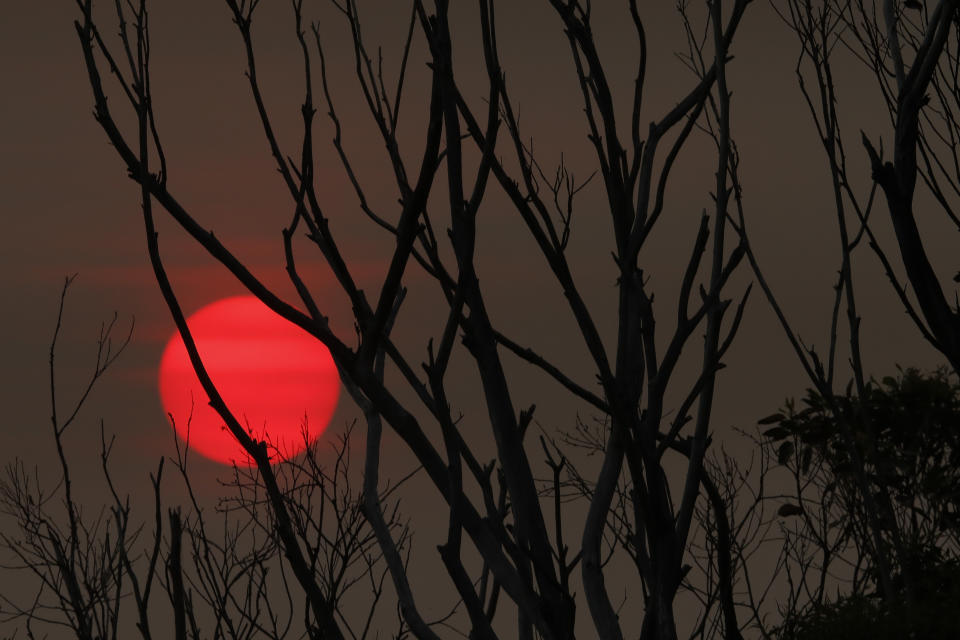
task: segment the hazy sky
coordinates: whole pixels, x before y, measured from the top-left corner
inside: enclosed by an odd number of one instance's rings
[[[63,405],[72,402],[91,367],[100,322],[118,312],[121,331],[136,316],[133,344],[97,390],[69,441],[80,459],[97,451],[99,418],[116,436],[115,473],[135,491],[147,486],[146,470],[173,450],[173,439],[157,397],[155,372],[163,345],[174,329],[149,268],[136,189],[92,116],[92,102],[72,22],[79,14],[73,2],[6,1],[0,27],[0,216],[0,285],[4,304],[0,452],[4,464],[17,456],[40,463],[51,481],[56,477],[50,433],[47,353],[64,276],[80,274],[68,298],[58,371]],[[152,15],[154,87],[160,130],[166,145],[173,193],[264,279],[292,299],[283,271],[280,230],[292,214],[258,124],[243,72],[242,44],[223,2],[155,1]],[[799,46],[765,1],[752,3],[732,50],[733,127],[742,158],[741,169],[756,251],[788,313],[807,342],[825,348],[832,289],[839,256],[824,164],[793,73]],[[500,41],[509,90],[545,167],[554,167],[561,151],[578,177],[594,170],[568,49],[556,18],[544,1],[528,0],[499,8]],[[493,317],[513,334],[576,372],[583,355],[558,288],[549,281],[512,211],[494,194],[482,213],[479,261]],[[714,428],[721,435],[732,425],[747,428],[807,384],[761,296],[755,294],[718,386]],[[674,316],[669,304],[692,239],[700,209],[710,206],[707,190],[714,160],[701,137],[677,166],[663,230],[645,253],[666,328]],[[344,136],[372,202],[393,217],[396,194],[352,73],[352,56],[341,19],[326,7],[318,11]],[[941,362],[912,329],[870,253],[860,254],[858,289],[868,373],[888,375],[896,363],[929,367]],[[287,2],[265,1],[254,32],[263,87],[287,151],[297,155],[301,71]],[[370,291],[383,275],[388,239],[362,217],[329,142],[332,132],[321,105],[317,119],[319,193],[352,265]],[[574,219],[572,248],[578,279],[610,332],[615,292],[608,219],[596,181]],[[645,123],[662,114],[692,82],[691,75],[671,52],[684,48],[672,2],[646,10],[652,53]],[[166,219],[160,227],[161,248],[186,311],[241,290],[224,271],[190,244]],[[594,28],[620,100],[629,99],[636,55],[624,2],[597,2]],[[890,140],[869,76],[852,67],[840,70],[845,123]],[[396,329],[414,362],[422,361],[427,338],[440,328],[428,281],[412,277],[408,310]],[[382,42],[388,73],[394,73],[408,13],[401,2],[362,2],[371,49]],[[420,153],[426,94],[423,39],[418,37],[412,60],[402,141],[413,158]],[[455,24],[455,56],[475,106],[481,108],[484,91],[472,13],[461,11]],[[306,244],[299,260],[325,304],[334,326],[350,335],[349,309]],[[539,403],[545,428],[573,426],[569,406],[551,404],[557,388],[532,374],[516,404]],[[850,152],[864,191],[869,181],[856,135],[851,135]],[[461,410],[483,417],[464,371]],[[334,431],[359,413],[345,399],[334,418]],[[223,468],[195,460],[197,477],[212,480]],[[93,474],[80,489],[95,496],[103,487]],[[883,218],[876,230],[889,240],[888,222]],[[937,236],[939,220],[920,221]],[[403,469],[403,458],[388,461],[388,468]],[[944,247],[934,247],[935,260],[949,255]],[[730,291],[741,292],[748,279],[743,276]],[[587,384],[593,373],[573,374]]]

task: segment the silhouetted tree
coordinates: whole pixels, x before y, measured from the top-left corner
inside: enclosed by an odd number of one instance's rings
[[[956,543],[954,416],[956,388],[942,373],[927,378],[909,369],[902,377],[871,383],[863,358],[853,262],[861,245],[870,246],[919,332],[960,372],[960,310],[948,300],[917,220],[918,188],[960,228],[953,202],[960,193],[958,101],[960,97],[960,1],[788,0],[774,5],[801,45],[796,74],[825,155],[836,217],[840,260],[825,350],[805,345],[787,317],[750,244],[727,76],[731,47],[749,0],[704,1],[700,17],[680,2],[690,82],[647,127],[647,24],[635,0],[623,4],[640,50],[627,113],[619,113],[587,1],[547,0],[567,43],[605,216],[579,216],[582,182],[565,163],[546,171],[517,115],[517,101],[501,65],[494,1],[478,0],[471,14],[486,78],[480,87],[464,84],[453,61],[465,37],[452,28],[448,0],[412,0],[397,72],[391,79],[371,54],[355,0],[331,0],[348,30],[360,95],[385,150],[398,205],[387,211],[369,199],[360,165],[347,153],[319,24],[307,24],[302,0],[291,1],[291,20],[304,71],[299,148],[282,147],[257,73],[253,26],[258,0],[224,0],[239,34],[256,116],[288,198],[290,221],[281,230],[286,271],[298,297],[289,301],[267,286],[177,198],[154,109],[147,0],[112,3],[110,18],[81,0],[76,27],[98,122],[138,187],[154,277],[211,405],[256,464],[234,475],[223,532],[215,532],[193,495],[184,510],[163,507],[160,465],[152,478],[156,505],[152,537],[139,557],[127,499],[113,487],[109,518],[90,520],[76,506],[62,434],[73,418],[52,420],[63,480],[56,493],[66,507],[60,525],[43,490],[21,465],[9,468],[2,504],[20,525],[21,538],[4,540],[42,585],[36,600],[13,611],[28,620],[67,625],[80,639],[114,635],[128,600],[143,638],[158,632],[150,592],[160,587],[169,595],[175,638],[200,637],[210,628],[224,637],[288,637],[296,615],[309,638],[363,637],[373,632],[373,614],[388,574],[401,617],[396,636],[440,637],[407,573],[407,532],[389,506],[379,468],[384,427],[394,431],[421,466],[448,527],[438,553],[461,614],[443,620],[475,638],[571,639],[586,617],[576,607],[585,602],[595,637],[673,640],[678,635],[673,603],[682,589],[700,599],[693,636],[737,639],[748,625],[769,637],[763,606],[770,587],[750,575],[750,554],[777,526],[787,539],[778,563],[788,587],[782,633],[804,638],[859,615],[891,630],[890,615],[904,621],[932,587],[952,593],[938,577]],[[365,418],[363,489],[350,487],[346,439],[331,470],[312,453],[287,461],[245,430],[208,375],[163,262],[156,213],[169,217],[253,295],[328,347],[345,387]],[[745,256],[811,384],[804,406],[770,417],[766,440],[756,442],[756,467],[742,466],[724,452],[709,456],[716,375],[739,327],[749,288],[733,304],[730,281]],[[589,366],[564,372],[553,359],[511,337],[490,306],[492,278],[482,279],[477,243],[495,189],[536,246],[529,259],[545,265],[576,327],[568,342],[583,345]],[[655,312],[645,249],[660,236],[675,163],[698,133],[713,146],[712,186],[676,285],[676,305],[666,317]],[[383,275],[374,293],[365,292],[336,235],[343,218],[318,195],[317,104],[328,112],[333,149],[371,229],[389,238]],[[871,175],[852,175],[833,65],[840,50],[850,53],[874,80],[890,117],[891,161],[876,132],[857,132]],[[595,416],[570,429],[530,437],[536,405],[522,408],[507,359],[517,359],[554,381],[571,408]],[[568,250],[575,214],[579,227],[609,225],[610,244],[587,260],[612,262],[613,338],[577,283],[579,265]],[[339,334],[296,266],[303,238],[325,261],[350,304],[357,336]],[[394,322],[405,317],[407,286],[436,295],[416,316],[433,320],[437,332],[420,355],[394,337]],[[642,621],[631,629],[622,618],[607,579],[627,565],[642,603]],[[431,89],[424,118],[403,123],[416,133],[412,150],[400,134],[401,100],[417,72]],[[876,203],[885,203],[906,275],[901,278],[876,233]],[[368,578],[373,605],[358,618],[344,608],[344,592]],[[827,602],[834,565],[848,562],[853,573],[849,598]],[[794,491],[790,502],[763,484],[775,461],[790,471]],[[480,380],[476,389],[461,389],[450,370],[452,361],[468,361]],[[453,398],[473,392],[487,415],[462,417]],[[266,575],[279,565],[286,603],[277,614]],[[596,469],[572,460],[573,450],[596,454]],[[176,465],[189,490],[187,452],[179,451]],[[95,382],[116,353],[107,349],[97,364]],[[103,435],[102,460],[108,482],[110,442]],[[566,506],[570,496],[587,501],[582,514]],[[772,499],[781,501],[774,517],[765,510]],[[847,351],[851,384],[842,386]],[[682,472],[667,474],[674,455]],[[692,372],[678,365],[696,359]]]
[[[950,274],[937,274],[930,261],[928,244],[918,224],[920,202],[932,211],[938,209],[960,230],[960,222],[953,201],[960,192],[960,170],[954,161],[960,122],[957,118],[960,87],[956,71],[960,62],[960,24],[957,20],[958,2],[943,0],[923,6],[919,3],[867,0],[826,1],[788,0],[781,16],[797,35],[802,48],[796,72],[826,153],[838,213],[853,211],[860,229],[854,238],[841,237],[855,247],[865,234],[907,312],[925,339],[945,356],[955,370],[960,370],[960,310],[944,295],[942,283]],[[837,57],[847,53],[860,63],[860,79],[877,87],[878,106],[889,114],[891,129],[879,134],[857,129],[847,133],[840,124],[842,109],[834,68]],[[876,222],[870,220],[875,190],[866,197],[856,195],[854,185],[859,181],[848,169],[844,137],[855,134],[867,154],[873,183],[881,191],[896,239],[896,250],[903,263],[909,288],[901,280],[874,232]],[[885,132],[892,160],[885,160],[882,141]],[[921,199],[918,186],[925,187],[932,200]]]
[[[153,492],[153,522],[140,524],[133,507],[149,502],[124,493],[110,472],[113,443],[101,421],[99,462],[109,495],[106,503],[91,513],[73,491],[71,479],[80,456],[68,442],[67,431],[75,432],[90,393],[129,343],[130,333],[118,345],[112,338],[117,318],[105,324],[100,334],[94,371],[74,404],[64,413],[56,356],[69,280],[64,288],[49,358],[52,434],[62,475],[58,483],[46,483],[20,460],[8,465],[0,482],[0,511],[17,525],[0,533],[0,544],[13,559],[4,569],[18,569],[35,577],[28,588],[0,593],[0,623],[22,620],[27,638],[44,637],[50,628],[61,638],[67,629],[79,640],[126,637],[136,629],[142,638],[169,637],[177,638],[278,639],[301,636],[304,625],[314,636],[319,633],[309,620],[300,622],[299,593],[292,587],[274,511],[266,500],[265,483],[256,468],[235,466],[233,478],[224,484],[229,493],[215,511],[197,501],[188,471],[188,449],[179,447],[173,461],[185,488],[186,504],[171,508],[162,488],[164,457],[150,476]],[[280,493],[292,534],[302,547],[315,579],[339,611],[351,608],[338,622],[352,639],[372,637],[371,621],[382,600],[387,568],[364,508],[369,493],[357,489],[355,475],[350,473],[350,429],[335,443],[332,463],[321,465],[315,442],[298,459],[276,467],[272,479]],[[403,553],[409,537],[390,494],[398,485],[388,486],[374,497],[380,504],[391,500],[377,524],[396,538],[394,552]],[[157,609],[157,592],[167,598],[173,611]],[[398,622],[396,636],[403,635],[404,622]]]
[[[883,597],[894,597],[893,570],[887,559],[906,555],[906,542],[897,528],[886,532],[884,518],[896,510],[886,484],[873,491],[866,461],[877,456],[873,440],[858,441],[838,399],[838,354],[842,347],[841,315],[845,315],[853,395],[864,399],[869,392],[860,337],[861,318],[858,312],[853,262],[856,250],[866,243],[878,258],[901,303],[919,331],[958,370],[959,311],[949,306],[916,221],[917,180],[920,176],[938,206],[956,223],[951,199],[960,193],[955,163],[956,115],[960,94],[957,89],[957,3],[944,0],[922,10],[888,0],[825,1],[793,0],[773,5],[798,39],[801,49],[795,72],[825,155],[833,199],[841,256],[826,349],[819,350],[804,343],[784,312],[748,241],[744,204],[738,199],[738,225],[750,264],[815,391],[824,402],[834,427],[839,430],[865,508],[863,525],[869,538]],[[873,173],[861,181],[849,167],[846,141],[850,137],[841,126],[841,105],[833,63],[845,52],[876,82],[893,128],[893,162],[885,162],[868,132],[857,132]],[[875,232],[876,219],[871,217],[879,187],[886,202],[909,287],[902,282]],[[872,421],[867,404],[862,404],[864,425]],[[903,576],[908,592],[912,590],[909,568]],[[936,105],[926,109],[931,91],[936,97]]]
[[[960,387],[944,370],[926,376],[910,368],[896,378],[888,377],[880,383],[869,382],[862,399],[848,392],[827,400],[811,389],[799,407],[790,401],[784,411],[761,421],[775,425],[763,432],[779,463],[790,472],[792,488],[781,500],[778,514],[786,520],[783,530],[788,571],[793,570],[792,595],[786,604],[788,615],[780,630],[783,638],[856,637],[901,637],[952,638],[960,631],[953,612],[960,589],[956,574],[960,548]],[[872,442],[863,461],[870,492],[884,505],[883,495],[891,496],[892,511],[879,513],[884,539],[900,538],[898,544],[887,543],[883,549],[898,549],[898,554],[888,558],[894,592],[880,592],[878,552],[870,532],[868,506],[857,481],[856,468],[832,407],[840,407],[839,419],[844,420],[858,443]],[[838,581],[847,586],[832,597]]]
[[[414,0],[395,90],[389,89],[380,65],[371,59],[354,0],[333,1],[351,32],[357,79],[391,166],[399,203],[393,212],[375,211],[363,192],[357,166],[344,150],[318,25],[304,25],[301,0],[292,1],[294,30],[305,68],[301,147],[293,154],[281,147],[256,71],[252,27],[258,1],[226,0],[246,53],[247,77],[268,146],[289,196],[290,222],[283,230],[285,267],[300,299],[286,301],[258,280],[224,243],[178,200],[167,166],[153,102],[146,1],[115,4],[119,40],[112,46],[91,0],[78,0],[81,14],[76,26],[99,123],[140,190],[148,250],[157,282],[211,405],[254,461],[269,514],[269,532],[306,603],[305,617],[311,638],[345,638],[336,592],[316,569],[311,545],[296,516],[296,502],[280,482],[265,445],[252,440],[210,380],[164,266],[155,220],[159,208],[266,305],[325,344],[367,422],[364,513],[385,559],[408,631],[418,638],[436,638],[436,630],[424,620],[376,491],[381,421],[395,432],[421,464],[448,516],[446,540],[439,555],[467,615],[470,638],[518,637],[557,640],[574,637],[577,592],[583,595],[597,637],[672,640],[677,636],[673,602],[685,574],[684,560],[704,481],[716,375],[737,331],[747,295],[731,308],[727,286],[744,253],[745,243],[729,241],[729,211],[736,157],[730,131],[729,50],[749,0],[704,2],[703,24],[696,27],[681,2],[692,77],[667,111],[642,128],[648,61],[645,22],[635,0],[625,3],[640,50],[625,134],[619,127],[611,83],[598,51],[589,2],[549,0],[569,47],[612,234],[612,244],[591,260],[615,260],[616,333],[611,345],[604,342],[597,316],[581,294],[567,250],[577,193],[584,187],[561,162],[552,179],[543,171],[519,122],[499,56],[494,2],[479,0],[473,13],[487,76],[484,104],[478,111],[454,71],[454,41],[447,0],[428,6]],[[591,360],[589,371],[564,372],[544,356],[510,338],[494,322],[477,264],[476,243],[487,191],[501,189],[528,232],[561,292]],[[607,421],[600,468],[589,480],[589,507],[579,523],[555,502],[555,523],[549,521],[535,475],[537,447],[526,437],[535,406],[520,410],[503,359],[516,357],[553,379],[560,389]],[[674,163],[700,126],[715,145],[714,187],[701,216],[668,321],[656,314],[641,252],[657,235]],[[380,288],[372,297],[362,290],[335,236],[338,214],[329,212],[317,192],[315,121],[318,86],[335,133],[334,148],[373,227],[393,238]],[[625,630],[606,583],[606,539],[618,483],[625,480],[629,493],[631,537],[621,541],[633,556],[643,605],[642,625]],[[412,356],[391,337],[392,319],[403,316],[404,281],[411,269],[426,273],[446,304],[427,310],[442,328],[423,356]],[[297,269],[293,240],[303,234],[323,257],[352,305],[358,340],[336,333]],[[466,440],[449,398],[449,364],[453,358],[471,358],[488,418],[471,417],[472,436],[484,435],[493,444],[494,458],[484,461]],[[419,141],[420,161],[412,168],[398,133],[398,114],[409,61],[423,55],[428,62],[429,108]],[[721,589],[727,638],[740,636],[728,589]],[[676,373],[682,355],[699,350],[701,365],[690,375]],[[664,455],[681,455],[686,472],[671,480],[665,470]],[[517,624],[507,632],[493,617],[508,602]],[[180,617],[193,591],[181,592],[174,581],[173,611]],[[413,46],[418,33],[426,42],[425,52]],[[579,588],[569,578],[579,562]],[[667,394],[681,402],[669,413]],[[564,529],[583,531],[571,541]],[[399,375],[385,378],[385,366]]]

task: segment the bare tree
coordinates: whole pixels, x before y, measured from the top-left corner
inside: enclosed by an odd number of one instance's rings
[[[406,626],[418,638],[440,637],[421,612],[376,487],[382,421],[402,439],[427,474],[448,514],[447,539],[438,552],[465,611],[470,638],[573,638],[577,590],[569,578],[576,563],[595,637],[677,638],[674,601],[681,584],[701,488],[710,485],[705,471],[716,377],[742,318],[747,293],[731,308],[729,281],[747,249],[742,235],[727,237],[736,155],[730,129],[729,50],[749,0],[707,2],[698,23],[680,3],[688,44],[689,86],[643,130],[647,65],[646,23],[635,0],[625,3],[640,50],[626,130],[622,133],[608,74],[598,51],[589,2],[549,0],[568,42],[613,242],[596,260],[615,259],[616,336],[608,345],[579,288],[567,252],[577,195],[584,186],[563,163],[549,179],[522,130],[499,57],[494,2],[479,0],[475,12],[487,77],[485,105],[478,111],[454,72],[454,41],[447,0],[437,0],[431,9],[414,0],[394,87],[368,52],[355,0],[333,1],[351,32],[357,79],[393,171],[399,206],[391,213],[375,211],[365,195],[357,168],[346,152],[326,68],[320,25],[305,25],[302,0],[292,1],[292,25],[303,62],[302,140],[295,154],[282,149],[258,79],[252,27],[258,1],[226,0],[245,50],[250,90],[271,155],[289,196],[290,222],[282,231],[286,269],[300,299],[285,301],[263,283],[177,199],[158,129],[150,79],[151,52],[146,1],[116,3],[110,20],[95,12],[92,0],[78,0],[77,31],[100,125],[139,188],[149,254],[157,282],[211,405],[254,461],[259,494],[245,503],[253,516],[282,554],[293,588],[306,600],[305,619],[310,638],[342,638],[349,635],[338,607],[337,577],[317,568],[316,555],[333,542],[319,536],[296,491],[284,490],[265,443],[252,440],[209,377],[166,271],[155,222],[156,208],[171,218],[264,304],[326,345],[344,384],[365,414],[368,431],[363,511],[386,562]],[[500,188],[530,236],[564,297],[590,359],[590,372],[564,372],[544,356],[510,338],[494,324],[478,274],[476,243],[486,192]],[[538,447],[527,443],[535,406],[520,410],[503,362],[519,357],[607,422],[600,469],[589,480],[589,507],[581,522],[571,522],[558,501],[550,524],[536,478]],[[700,219],[668,323],[657,316],[641,253],[659,229],[675,161],[700,127],[715,143],[715,178]],[[330,212],[317,195],[315,124],[318,92],[330,115],[335,150],[370,223],[393,239],[386,272],[374,299],[361,290],[334,234],[340,212]],[[619,540],[633,558],[645,612],[640,627],[625,630],[606,583],[603,548],[620,483],[626,535]],[[392,339],[392,322],[402,311],[405,277],[413,269],[425,272],[446,303],[437,320],[444,328],[419,357]],[[351,304],[358,333],[356,344],[335,332],[297,269],[294,238],[304,234],[324,258]],[[449,364],[453,358],[470,358],[481,382],[477,392],[488,412],[483,433],[493,444],[494,459],[482,461],[465,439],[450,400]],[[419,55],[427,58],[430,96],[419,164],[411,169],[398,135],[400,104],[409,63]],[[181,638],[190,629],[174,544],[186,531],[203,545],[203,524],[195,520],[191,529],[173,512],[170,517],[169,583]],[[729,557],[722,551],[718,556],[726,638],[741,634],[729,593]],[[205,598],[221,610],[232,596],[224,566],[216,566]],[[681,355],[700,350],[700,366],[691,374],[678,374]],[[668,478],[663,456],[680,455],[685,471],[680,478]],[[493,619],[508,600],[516,627],[507,632]],[[105,20],[119,26],[119,41],[104,36]],[[725,504],[710,498],[717,520],[726,520]],[[546,467],[556,472],[563,465],[547,451]],[[658,323],[672,325],[666,341],[654,331]],[[383,374],[387,365],[398,374],[399,384]],[[691,340],[697,332],[706,335],[702,346]],[[400,400],[412,391],[418,405]],[[317,478],[307,459],[306,477]],[[597,391],[582,379],[600,381]],[[570,528],[583,532],[570,541]]]
[[[958,309],[948,302],[917,223],[918,177],[931,197],[922,199],[925,207],[940,208],[954,225],[958,178],[956,170],[957,52],[957,2],[941,1],[927,7],[919,3],[793,0],[773,4],[801,44],[795,72],[822,146],[831,181],[841,259],[829,329],[829,345],[825,354],[805,345],[787,321],[751,250],[747,254],[756,274],[812,384],[817,397],[822,398],[845,443],[864,510],[862,545],[885,597],[896,597],[890,560],[907,556],[907,535],[896,519],[897,507],[886,485],[875,486],[867,475],[868,460],[879,459],[874,438],[857,438],[855,433],[871,433],[880,428],[866,398],[871,394],[863,358],[853,272],[853,255],[860,246],[870,246],[904,308],[922,336],[957,369]],[[872,175],[859,177],[848,166],[847,142],[850,134],[842,124],[844,115],[835,73],[838,58],[847,55],[878,86],[878,101],[890,116],[893,162],[883,161],[883,145],[877,147],[875,134],[859,132]],[[841,309],[846,314],[852,389],[861,400],[853,422],[837,388],[837,359]],[[878,238],[876,216],[870,217],[879,201],[878,192],[886,203],[896,241],[896,250],[906,271],[905,283]],[[832,550],[822,526],[819,546],[828,557]],[[914,591],[909,567],[903,575],[908,596]],[[822,598],[823,583],[811,598]],[[741,212],[741,232],[747,227]]]
[[[266,500],[264,483],[255,468],[235,467],[223,503],[214,510],[197,499],[188,471],[188,448],[178,448],[174,461],[185,488],[186,505],[172,508],[162,489],[165,458],[150,476],[153,492],[152,527],[140,523],[129,494],[122,494],[109,468],[114,439],[108,437],[101,421],[99,463],[109,500],[92,514],[72,490],[71,474],[78,462],[66,435],[75,433],[89,395],[129,342],[133,329],[118,343],[113,340],[116,316],[101,329],[94,370],[75,404],[64,414],[55,358],[70,278],[64,287],[49,358],[52,428],[61,475],[54,487],[45,486],[38,470],[29,471],[21,459],[9,464],[0,483],[0,509],[16,523],[13,530],[0,534],[0,543],[13,560],[6,568],[33,575],[33,593],[2,593],[3,622],[21,622],[28,638],[45,637],[46,630],[64,628],[80,639],[127,637],[134,629],[146,640],[171,633],[178,639],[221,638],[232,639],[301,637],[313,622],[297,620],[299,594],[285,565],[272,509]],[[334,444],[334,461],[328,468],[318,463],[318,443],[312,443],[300,461],[276,467],[275,480],[291,519],[291,528],[324,591],[331,597],[347,638],[371,638],[371,622],[382,602],[387,566],[364,512],[365,492],[356,490],[356,476],[350,473],[350,429]],[[409,537],[391,494],[404,480],[376,494],[377,503],[387,505],[378,525],[396,538],[394,553],[405,553]],[[152,595],[161,592],[169,599],[170,609],[159,609]]]
[[[829,1],[793,0],[773,5],[801,45],[795,72],[825,156],[841,254],[825,349],[818,350],[804,342],[784,312],[748,241],[746,212],[735,164],[731,173],[736,203],[736,224],[754,274],[812,385],[804,409],[764,418],[760,424],[777,424],[764,439],[775,451],[778,462],[789,470],[792,486],[767,496],[778,504],[783,553],[776,565],[786,576],[788,591],[779,608],[787,618],[824,604],[830,590],[841,588],[854,595],[877,591],[890,611],[903,599],[913,604],[925,587],[918,585],[919,575],[932,569],[910,561],[916,556],[917,521],[904,516],[904,506],[923,501],[920,489],[903,490],[878,468],[891,458],[881,450],[892,419],[876,402],[877,383],[871,383],[864,363],[853,264],[857,249],[869,245],[901,303],[922,336],[957,369],[956,351],[958,306],[949,302],[929,254],[933,243],[921,233],[920,208],[940,209],[954,226],[958,174],[956,170],[957,52],[957,4],[953,2]],[[877,105],[889,115],[894,160],[887,162],[877,134],[845,128],[844,115],[856,123],[856,114],[845,113],[840,96],[851,89],[838,83],[837,69],[850,61],[879,87]],[[785,430],[784,424],[804,423],[806,416],[817,416],[843,469],[840,474],[811,445],[813,418],[807,431]],[[906,277],[902,277],[880,238],[875,208],[886,205]],[[870,173],[861,176],[849,166],[848,143],[852,132],[863,147]],[[748,583],[751,576],[745,565],[746,547],[740,544],[733,553]],[[845,370],[839,356],[846,349],[851,379],[843,392]],[[762,488],[767,471],[762,466],[753,484]],[[754,619],[761,620],[761,609],[752,601],[748,603]],[[727,477],[745,476],[736,464]]]
[[[128,512],[122,508],[112,513],[102,510],[93,518],[84,518],[74,496],[64,435],[76,422],[82,408],[96,384],[124,350],[132,335],[133,325],[126,337],[117,344],[112,340],[117,316],[101,326],[94,369],[77,399],[66,411],[57,391],[56,347],[61,333],[65,297],[72,278],[67,278],[61,294],[59,310],[49,352],[49,375],[52,431],[61,473],[61,480],[53,491],[41,486],[39,478],[18,461],[8,466],[0,486],[0,504],[4,513],[17,519],[20,536],[3,534],[0,538],[15,559],[13,567],[30,571],[37,577],[37,592],[28,603],[14,602],[4,594],[4,609],[15,615],[27,614],[27,633],[32,638],[31,620],[50,621],[73,628],[78,638],[89,639],[106,636],[111,631],[120,594],[114,587],[114,573],[122,570],[123,556],[127,547],[137,536],[128,526]],[[66,518],[51,518],[51,500],[62,496]],[[102,458],[105,463],[110,447],[103,441]]]

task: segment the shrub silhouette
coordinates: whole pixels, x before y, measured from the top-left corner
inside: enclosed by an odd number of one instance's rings
[[[789,400],[783,411],[759,421],[772,426],[764,432],[778,462],[804,478],[818,477],[820,507],[833,504],[828,527],[850,537],[854,549],[865,551],[861,560],[869,579],[855,584],[852,592],[827,604],[814,602],[787,616],[778,633],[783,640],[814,638],[960,638],[960,625],[954,613],[960,599],[957,548],[960,537],[960,386],[945,368],[927,374],[915,369],[901,370],[900,375],[868,383],[861,399],[848,390],[829,398],[809,389],[800,409]],[[879,588],[873,540],[867,537],[868,504],[863,487],[880,509],[883,548],[892,566],[894,594],[883,594]],[[778,514],[784,517],[804,516],[810,498],[797,496],[797,503],[783,503]]]

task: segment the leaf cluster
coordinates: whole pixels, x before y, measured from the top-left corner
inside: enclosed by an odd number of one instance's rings
[[[906,638],[933,640],[947,640],[960,637],[960,621],[955,614],[956,604],[960,599],[960,563],[954,559],[939,563],[922,574],[920,582],[924,595],[911,603],[905,598],[899,598],[892,603],[886,603],[880,599],[862,594],[853,594],[826,604],[813,604],[804,610],[788,617],[775,633],[778,640],[830,640],[834,639],[855,640],[890,640]]]
[[[759,424],[774,425],[763,432],[781,465],[795,465],[802,475],[824,472],[830,477],[824,488],[824,494],[838,491],[860,503],[855,488],[856,458],[860,457],[871,492],[890,494],[896,508],[898,520],[902,517],[922,543],[935,544],[940,534],[960,532],[960,386],[944,368],[928,374],[912,368],[866,385],[861,399],[848,387],[844,393],[827,397],[809,389],[799,408],[789,400],[783,411],[764,418]],[[797,505],[784,505],[793,511]],[[852,436],[852,444],[845,435]]]
[[[949,611],[960,599],[957,550],[960,539],[960,385],[946,368],[927,373],[911,368],[878,381],[870,380],[859,398],[849,385],[844,392],[827,396],[810,389],[800,403],[788,400],[782,410],[759,421],[765,427],[765,442],[778,463],[789,470],[800,487],[817,487],[812,498],[799,489],[795,500],[780,504],[779,517],[801,517],[819,531],[822,525],[860,550],[853,562],[874,579],[854,582],[852,591],[829,602],[813,598],[808,606],[790,612],[780,628],[780,638],[958,638],[958,627]],[[893,574],[894,598],[881,598],[867,587],[878,583],[874,541],[870,536],[870,518],[879,522]],[[904,588],[909,575],[912,589]]]

